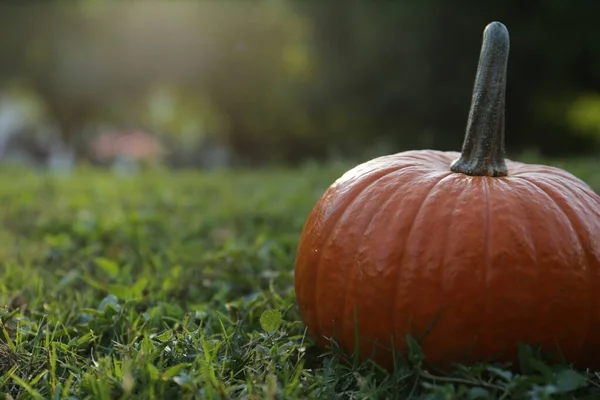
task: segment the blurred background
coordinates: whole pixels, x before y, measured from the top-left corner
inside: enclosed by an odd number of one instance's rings
[[[370,2],[353,0],[309,2],[283,0],[249,1],[146,1],[140,2],[49,0],[43,2],[5,1],[0,6],[0,163],[67,169],[84,163],[109,166],[154,165],[192,168],[256,167],[338,159],[359,160],[409,149],[461,150],[484,25],[496,19],[506,24],[512,36],[508,75],[506,137],[510,157],[526,152],[549,157],[597,157],[600,152],[600,39],[600,3],[596,0],[549,0],[477,2],[435,0]]]

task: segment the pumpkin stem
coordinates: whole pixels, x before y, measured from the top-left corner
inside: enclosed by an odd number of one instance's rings
[[[451,171],[472,176],[484,176],[499,177],[508,175],[508,169],[505,162],[505,101],[506,75],[509,47],[509,36],[507,28],[501,22],[491,22],[484,30],[483,39],[473,92],[466,133],[461,155],[450,167]]]

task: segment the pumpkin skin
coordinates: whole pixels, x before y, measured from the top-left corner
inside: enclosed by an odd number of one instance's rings
[[[406,352],[406,335],[418,337],[431,327],[420,342],[427,362],[443,368],[455,363],[467,364],[480,361],[517,361],[518,342],[541,346],[545,350],[562,354],[567,361],[583,367],[600,366],[600,197],[586,184],[566,171],[549,166],[525,164],[504,159],[504,76],[492,73],[502,71],[502,67],[486,71],[485,51],[494,52],[491,45],[505,42],[507,54],[508,38],[504,25],[494,22],[486,30],[467,134],[462,153],[430,150],[408,151],[377,158],[351,169],[329,187],[311,212],[301,234],[295,262],[295,288],[298,308],[310,336],[323,348],[332,337],[346,353],[352,354],[356,348],[355,335],[360,336],[359,359],[371,358],[386,368],[394,367],[393,352]]]

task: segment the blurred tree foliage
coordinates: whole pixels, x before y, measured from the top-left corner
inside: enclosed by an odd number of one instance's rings
[[[206,143],[218,143],[231,149],[240,163],[257,164],[268,162],[300,162],[308,158],[389,153],[412,148],[460,149],[484,25],[498,19],[508,26],[511,36],[507,101],[507,139],[510,152],[533,149],[547,155],[565,155],[598,149],[600,134],[600,29],[595,20],[600,11],[598,0],[546,0],[490,2],[426,0],[416,2],[405,0],[375,3],[356,0],[309,2],[278,0],[247,2],[110,2],[97,0],[78,2],[60,1],[0,6],[0,83],[26,88],[44,103],[47,114],[65,142],[85,154],[86,135],[102,126],[141,127],[166,139],[175,153],[192,155]]]
[[[363,139],[374,138],[374,133],[392,143],[395,149],[430,147],[445,149],[458,149],[463,135],[477,62],[483,27],[492,20],[500,20],[507,25],[511,34],[511,47],[507,96],[507,138],[509,149],[535,148],[546,154],[580,153],[591,148],[600,135],[582,135],[584,126],[587,133],[600,131],[598,121],[580,114],[591,116],[595,111],[588,100],[600,91],[600,43],[595,39],[600,32],[594,18],[600,10],[600,2],[592,0],[563,1],[499,2],[483,1],[479,2],[426,0],[421,2],[396,1],[367,7],[364,2],[349,0],[343,10],[333,2],[325,2],[321,7],[307,7],[315,19],[321,22],[317,31],[322,52],[321,63],[336,81],[330,86],[325,104],[341,104],[368,121],[368,126],[362,134]]]

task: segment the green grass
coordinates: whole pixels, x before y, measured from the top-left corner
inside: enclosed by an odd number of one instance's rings
[[[297,239],[307,215],[321,194],[349,165],[338,165],[325,168],[309,167],[293,171],[238,172],[203,174],[196,172],[150,172],[131,177],[118,177],[105,172],[87,170],[65,177],[4,170],[0,174],[0,296],[0,392],[15,399],[127,399],[172,399],[181,398],[216,399],[375,399],[503,399],[600,398],[599,374],[546,365],[526,347],[521,348],[524,374],[513,374],[499,366],[485,365],[458,367],[451,375],[437,376],[421,368],[418,344],[413,343],[411,353],[412,365],[403,364],[391,375],[369,363],[356,366],[339,363],[335,349],[321,354],[306,335],[295,305],[293,286],[293,262]],[[573,162],[562,165],[600,189],[600,163]]]

